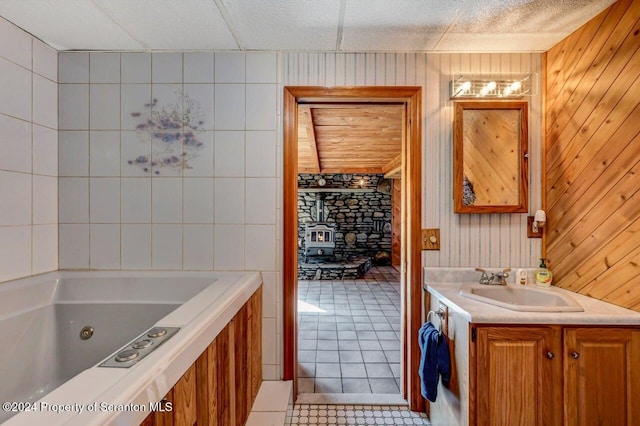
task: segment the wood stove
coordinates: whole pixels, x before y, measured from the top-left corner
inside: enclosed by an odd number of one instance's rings
[[[335,234],[336,224],[325,222],[324,217],[324,204],[321,193],[316,193],[316,222],[307,223],[305,227],[305,244],[304,248],[305,262],[310,257],[320,257],[333,256],[335,247]]]

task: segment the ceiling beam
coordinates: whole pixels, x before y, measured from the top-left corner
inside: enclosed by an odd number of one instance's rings
[[[315,132],[311,110],[312,108],[301,105],[299,107],[299,126],[306,128],[306,140],[309,146],[311,162],[309,169],[309,173],[320,173],[320,164]]]
[[[381,174],[382,172],[381,167],[370,167],[344,166],[346,167],[330,168],[323,168],[321,173],[326,174]],[[300,173],[318,173],[311,169],[307,168],[299,168],[298,171]]]
[[[397,175],[402,169],[402,161],[401,154],[399,154],[384,166],[382,168],[382,172],[385,178],[390,178]]]

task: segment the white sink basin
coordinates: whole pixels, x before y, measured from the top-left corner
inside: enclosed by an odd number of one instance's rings
[[[460,291],[461,296],[485,303],[516,311],[537,312],[578,312],[583,311],[583,307],[568,295],[552,289],[546,289],[531,287],[508,285],[504,286],[496,285],[462,284]]]

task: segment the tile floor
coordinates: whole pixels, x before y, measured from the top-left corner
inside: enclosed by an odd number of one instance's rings
[[[373,267],[362,279],[337,281],[298,281],[299,330],[298,335],[298,384],[300,393],[348,393],[371,394],[398,394],[400,383],[400,295],[399,273],[394,267]]]
[[[297,404],[286,413],[285,426],[306,425],[430,425],[425,413],[418,413],[410,411],[407,406],[333,405]]]

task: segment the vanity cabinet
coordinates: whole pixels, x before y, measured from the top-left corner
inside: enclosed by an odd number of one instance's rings
[[[591,425],[595,424],[618,425],[640,425],[640,405],[632,401],[640,392],[640,328],[562,326],[558,325],[542,326],[480,325],[470,324],[470,394],[469,419],[471,425]]]
[[[614,425],[640,425],[640,405],[637,400],[640,390],[640,329],[622,328],[581,328],[567,327],[564,331],[564,393],[565,401],[564,424],[568,426],[601,424]]]
[[[469,395],[476,398],[475,414],[471,403],[470,410],[471,419],[475,416],[477,425],[560,425],[562,405],[561,396],[562,387],[552,379],[561,375],[561,357],[558,349],[561,338],[558,328],[554,327],[476,327],[476,342],[471,343],[472,352],[470,361],[473,366],[475,357],[475,374],[471,368],[470,385],[476,390]],[[472,341],[474,333],[472,329]]]

